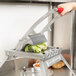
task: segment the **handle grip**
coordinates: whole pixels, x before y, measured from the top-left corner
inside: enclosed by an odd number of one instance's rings
[[[64,9],[62,8],[57,8],[57,12],[61,13],[61,11],[62,13]]]

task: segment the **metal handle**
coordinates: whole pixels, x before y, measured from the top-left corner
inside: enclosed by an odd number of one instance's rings
[[[51,10],[44,15],[35,22],[32,26],[31,28],[30,26],[30,28],[26,33],[23,38],[25,38],[25,36],[26,36],[33,32],[34,35],[35,33],[34,29],[39,25],[37,24],[39,24],[44,20],[50,15],[57,12],[57,8],[55,8]]]

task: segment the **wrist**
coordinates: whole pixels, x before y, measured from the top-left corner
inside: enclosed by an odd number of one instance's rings
[[[76,10],[76,2],[73,2],[72,5],[72,10]]]

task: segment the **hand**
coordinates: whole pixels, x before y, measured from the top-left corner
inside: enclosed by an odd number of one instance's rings
[[[69,12],[73,10],[73,3],[66,3],[58,5],[58,8],[63,8],[64,9],[62,13],[60,14],[63,15],[64,15]]]

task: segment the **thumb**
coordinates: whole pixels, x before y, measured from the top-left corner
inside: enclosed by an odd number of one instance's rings
[[[64,10],[61,14],[62,16],[66,14],[66,12]]]
[[[56,6],[59,8],[63,8],[61,3],[60,5]]]

